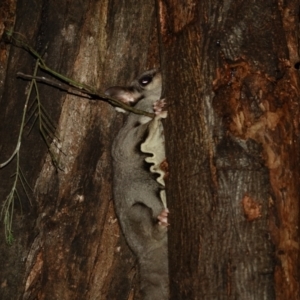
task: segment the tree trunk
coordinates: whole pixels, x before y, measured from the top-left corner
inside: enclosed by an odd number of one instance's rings
[[[16,198],[13,219],[13,235],[15,240],[10,247],[5,244],[4,230],[1,225],[1,281],[0,299],[132,299],[139,289],[136,273],[136,262],[120,231],[113,209],[111,179],[111,143],[122,123],[122,116],[116,113],[113,107],[101,101],[93,101],[68,94],[43,83],[38,84],[41,102],[57,127],[56,134],[59,138],[60,151],[52,143],[51,148],[55,153],[59,169],[55,168],[38,129],[38,121],[34,125],[32,117],[25,126],[20,153],[20,166],[34,193],[30,194],[31,206],[19,183],[20,204]],[[58,72],[102,91],[112,85],[129,83],[139,72],[158,64],[158,53],[150,42],[151,39],[158,50],[155,29],[155,14],[153,2],[147,0],[142,3],[133,0],[122,3],[118,1],[20,1],[15,2],[7,0],[2,3],[3,11],[0,28],[21,33],[17,37],[23,40],[42,55],[48,66]],[[32,76],[35,63],[34,57],[23,49],[8,45],[1,41],[2,78],[1,85],[1,156],[1,163],[10,157],[16,145],[24,105],[29,82],[16,77],[18,71]],[[16,171],[16,158],[1,171],[1,201],[6,198],[12,187],[13,175]],[[40,71],[38,75],[54,79],[49,74]]]
[[[169,117],[165,127],[166,147],[170,175],[167,187],[167,197],[170,210],[169,257],[171,288],[171,299],[299,299],[299,294],[299,133],[299,75],[294,66],[299,65],[297,27],[299,8],[296,1],[278,2],[270,0],[256,2],[234,1],[190,1],[185,4],[175,0],[158,0],[162,49],[162,65],[166,96],[169,106]]]
[[[58,72],[102,91],[109,86],[127,84],[142,71],[159,66],[159,48],[164,82],[164,95],[167,99],[169,115],[165,123],[166,148],[170,174],[167,183],[167,197],[170,210],[169,247],[170,285],[171,299],[299,299],[299,152],[298,113],[299,87],[298,22],[299,6],[297,1],[260,1],[256,3],[241,1],[189,1],[184,3],[172,0],[142,1],[25,1],[3,0],[0,4],[0,38],[6,29],[20,33],[19,37],[41,54],[48,66]],[[39,82],[39,98],[56,127],[58,149],[51,140],[51,148],[57,160],[58,168],[54,166],[48,149],[31,114],[35,106],[28,112],[20,150],[20,164],[23,173],[33,190],[28,199],[19,180],[17,188],[20,201],[15,197],[12,246],[5,244],[4,226],[0,229],[1,246],[0,299],[140,299],[136,260],[127,246],[115,216],[112,198],[111,144],[124,119],[107,103],[76,96]],[[18,71],[32,76],[36,60],[22,48],[0,41],[0,151],[1,163],[9,158],[16,146],[29,82],[16,77]],[[0,171],[0,196],[3,203],[12,188],[17,161],[16,157]],[[53,79],[49,73],[40,71],[38,75]],[[36,103],[33,96],[29,103]],[[157,22],[160,46],[157,37]]]

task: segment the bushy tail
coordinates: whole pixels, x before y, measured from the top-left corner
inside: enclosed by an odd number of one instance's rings
[[[143,300],[165,300],[169,299],[169,289],[168,266],[168,262],[167,251],[166,247],[162,247],[164,248],[159,248],[147,253],[140,262],[141,293]]]

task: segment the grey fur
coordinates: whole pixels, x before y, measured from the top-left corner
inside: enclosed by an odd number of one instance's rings
[[[124,125],[119,132],[114,141],[112,151],[114,177],[113,177],[115,209],[124,234],[128,244],[138,258],[141,284],[141,291],[144,300],[161,300],[168,299],[168,269],[167,246],[167,227],[160,224],[157,218],[165,208],[159,196],[159,192],[165,187],[158,183],[145,162],[145,158],[150,155],[140,152],[140,146],[146,139],[151,129],[152,122],[158,122],[158,117],[152,119],[148,117],[130,113]],[[125,102],[131,102],[128,99],[134,99],[136,108],[150,112],[153,112],[153,105],[156,100],[160,99],[161,95],[161,74],[156,70],[152,70],[144,73],[134,81],[133,81],[129,87],[113,87],[108,89],[106,93]],[[125,96],[129,94],[130,95],[127,100]]]

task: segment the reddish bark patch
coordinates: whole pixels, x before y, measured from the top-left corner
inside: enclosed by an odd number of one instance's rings
[[[256,219],[261,217],[261,206],[258,202],[246,195],[245,195],[242,201],[243,210],[246,218],[249,221],[253,221]]]
[[[161,161],[160,168],[164,173],[165,174],[163,179],[166,180],[167,180],[169,176],[169,172],[168,163],[166,159],[162,162]]]

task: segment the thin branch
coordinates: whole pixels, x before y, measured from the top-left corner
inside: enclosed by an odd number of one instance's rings
[[[140,110],[130,106],[117,99],[108,96],[104,93],[100,93],[93,88],[85,84],[80,83],[73,80],[55,71],[49,67],[47,65],[40,54],[36,51],[23,40],[23,36],[15,32],[10,31],[6,31],[7,36],[13,40],[16,45],[26,50],[35,57],[38,61],[39,67],[45,71],[49,73],[56,78],[79,90],[83,93],[90,96],[94,100],[102,100],[106,101],[112,105],[119,107],[127,111],[138,114],[147,116],[151,118],[155,118],[155,114]],[[52,85],[57,86],[57,82],[51,82],[51,80],[44,77],[32,78],[28,77],[31,75],[22,74],[21,72],[20,76],[22,75],[23,78],[27,77],[29,79],[34,79],[45,82]],[[58,87],[64,90],[68,91],[68,89],[62,87]],[[21,36],[21,39],[17,38],[16,35]]]
[[[52,80],[43,76],[34,76],[22,73],[23,72],[17,72],[17,76],[24,79],[29,80],[36,80],[36,81],[45,83],[51,86],[57,87],[59,89],[65,91],[70,94],[91,99],[92,97],[86,93],[79,89],[75,87],[70,87],[69,85]]]
[[[0,169],[7,165],[15,156],[19,150],[20,148],[21,143],[19,140],[14,151],[8,160],[7,160],[1,164],[0,165]]]
[[[110,103],[111,105],[119,107],[127,111],[142,115],[149,116],[147,117],[154,118],[155,114],[134,108],[117,99],[110,97],[103,93],[96,92],[91,88],[86,85],[78,83],[54,71],[42,64],[39,64],[40,67],[54,76],[68,83],[70,85],[63,84],[52,80],[43,76],[34,76],[22,73],[18,71],[17,76],[28,80],[35,80],[39,82],[43,82],[49,85],[56,87],[69,93],[78,96],[94,100],[104,100]]]

